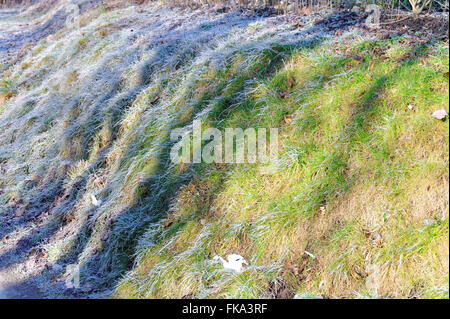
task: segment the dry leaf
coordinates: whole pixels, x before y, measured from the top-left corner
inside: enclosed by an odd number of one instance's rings
[[[289,263],[286,267],[289,271],[293,272],[296,276],[299,274],[299,269],[297,265],[292,263]]]
[[[298,271],[300,272],[298,273],[302,273],[306,266],[307,262],[307,260],[305,260],[300,267]]]
[[[41,181],[42,178],[38,175],[34,175],[32,176],[27,180],[32,181],[34,181],[32,182],[39,181],[37,182]]]
[[[366,238],[370,238],[372,234],[371,231],[370,231],[366,229],[362,229],[362,231],[364,235]]]
[[[37,258],[48,258],[49,255],[48,254],[46,250],[41,248],[35,247],[36,248],[32,248],[29,252],[29,255],[34,256]]]
[[[435,119],[441,120],[445,119],[448,115],[447,111],[443,109],[439,110],[438,110],[434,112],[433,111],[432,117],[437,118]]]
[[[307,260],[306,260],[300,265],[299,265],[296,263],[291,263],[287,264],[286,269],[287,269],[292,272],[296,275],[298,275],[302,273],[306,266],[307,262]]]
[[[299,9],[298,13],[300,14],[307,15],[311,13],[311,8],[309,7],[305,7],[307,6],[303,7],[302,9]]]
[[[353,269],[350,269],[351,274],[354,278],[358,280],[362,280],[363,279],[362,275],[358,273],[358,272]]]
[[[292,118],[288,117],[284,117],[284,121],[286,124],[290,124],[292,122]]]
[[[47,259],[49,255],[48,255],[47,251],[43,250],[41,252],[41,257],[46,259],[46,257]]]
[[[375,246],[380,248],[383,247],[383,240],[380,234],[379,233],[375,233],[374,235],[373,233],[373,243]]]
[[[0,94],[0,105],[2,105],[6,103],[13,95],[11,92],[6,92],[8,93],[4,93]]]
[[[173,222],[172,220],[169,220],[165,221],[162,225],[163,228],[166,228],[170,226]]]

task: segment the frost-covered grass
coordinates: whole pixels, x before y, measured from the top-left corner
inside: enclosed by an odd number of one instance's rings
[[[11,219],[22,208],[25,213],[0,229],[1,238],[8,233],[13,240],[27,239],[48,251],[50,263],[79,263],[82,267],[82,283],[90,282],[98,288],[117,286],[116,297],[277,297],[284,291],[288,294],[348,297],[448,297],[448,123],[431,119],[430,112],[448,105],[448,45],[434,42],[419,48],[402,38],[381,42],[354,30],[332,40],[318,27],[306,22],[304,29],[296,30],[281,17],[263,18],[165,9],[154,3],[139,8],[129,7],[116,10],[97,8],[83,13],[81,30],[64,30],[38,43],[20,62],[0,73],[2,88],[12,93],[0,108],[0,162],[4,171],[0,177],[0,218]],[[190,129],[194,119],[201,119],[212,127],[280,127],[281,164],[275,175],[261,175],[258,165],[173,165],[169,159],[169,132],[174,128]],[[213,256],[240,253],[252,264],[240,275],[230,275],[211,262]],[[91,193],[104,202],[98,209],[90,203]],[[292,269],[306,263],[303,271],[296,275]]]
[[[223,126],[276,126],[281,128],[282,166],[276,175],[261,175],[257,166],[238,166],[230,167],[202,166],[192,181],[178,193],[167,218],[173,223],[167,228],[152,226],[141,239],[137,267],[124,278],[117,292],[118,297],[192,297],[247,298],[274,297],[311,294],[329,297],[433,297],[448,298],[448,122],[435,121],[429,116],[433,110],[446,107],[448,100],[448,80],[444,79],[448,68],[448,46],[437,43],[422,47],[404,43],[403,39],[388,41],[362,41],[354,46],[339,39],[312,49],[294,50],[275,74],[263,77],[252,84],[252,90],[238,89],[235,94],[240,99],[229,102],[233,106],[224,120]],[[238,252],[250,261],[249,269],[238,276],[223,272],[211,262],[213,255],[224,255]],[[292,270],[304,263],[306,268],[299,274]],[[403,51],[394,57],[392,51]],[[287,124],[284,118],[291,118],[292,122]]]

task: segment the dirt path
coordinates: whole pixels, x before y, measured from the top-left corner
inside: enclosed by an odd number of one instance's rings
[[[45,298],[45,296],[40,290],[35,282],[35,279],[44,266],[41,263],[37,262],[33,255],[29,253],[31,247],[29,241],[19,241],[15,242],[11,241],[0,241],[0,299],[34,299]]]
[[[2,287],[0,283],[0,299],[39,299],[43,298],[43,296],[39,289],[35,286],[27,283],[23,283],[18,285]]]
[[[4,269],[0,270],[0,299],[39,299],[45,297],[43,293],[38,289],[36,285],[29,280],[21,278],[20,270],[16,266],[11,266]]]

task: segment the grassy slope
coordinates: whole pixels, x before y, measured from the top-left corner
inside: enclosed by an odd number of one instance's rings
[[[448,43],[432,42],[419,44],[406,38],[381,41],[367,38],[357,31],[330,40],[302,41],[291,44],[278,34],[286,34],[286,25],[267,26],[268,21],[245,23],[227,31],[217,31],[222,23],[186,22],[180,28],[193,28],[184,39],[174,32],[161,41],[151,32],[180,27],[176,17],[161,25],[151,9],[147,12],[97,10],[84,14],[81,33],[59,33],[54,40],[42,41],[24,60],[2,72],[2,92],[14,96],[0,107],[0,162],[5,160],[7,171],[0,178],[0,216],[8,218],[23,207],[25,217],[33,216],[38,231],[29,223],[4,226],[1,235],[9,234],[12,241],[26,239],[48,251],[50,263],[79,263],[83,266],[82,279],[98,286],[111,284],[131,266],[135,254],[134,267],[119,283],[115,297],[271,297],[320,295],[330,297],[448,297],[448,123],[432,119],[429,113],[448,106]],[[280,164],[275,175],[261,175],[259,165],[172,165],[168,158],[170,128],[189,127],[193,119],[200,117],[213,127],[280,127]],[[248,270],[235,276],[222,272],[211,260],[215,254],[226,255],[233,252],[242,254],[251,264]],[[89,202],[91,192],[105,202],[96,210]],[[55,274],[43,274],[42,282],[53,281]],[[129,34],[130,25],[141,38]],[[146,49],[145,43],[157,43]],[[305,255],[305,249],[317,258]],[[163,227],[167,219],[173,224]]]
[[[138,267],[123,281],[118,291],[118,297],[180,297],[191,294],[196,297],[224,297],[247,298],[281,296],[286,288],[305,295],[312,294],[343,297],[373,296],[394,297],[448,297],[448,124],[430,118],[431,111],[448,105],[448,82],[444,74],[448,68],[448,48],[438,44],[418,46],[398,39],[391,41],[368,41],[353,45],[323,45],[315,49],[295,50],[276,74],[263,77],[253,84],[251,94],[240,94],[244,88],[237,86],[231,97],[233,106],[221,125],[244,127],[281,127],[281,166],[277,174],[270,176],[261,175],[257,166],[247,165],[224,167],[201,165],[195,168],[197,177],[179,192],[168,218],[173,222],[168,229],[162,230],[157,227],[150,229],[140,252]],[[224,255],[235,251],[249,259],[252,266],[242,274],[233,276],[221,272],[209,262],[214,254]],[[306,262],[306,267],[299,275],[295,268]],[[305,249],[315,255],[315,260],[304,253]],[[280,97],[280,92],[292,93],[286,98]]]

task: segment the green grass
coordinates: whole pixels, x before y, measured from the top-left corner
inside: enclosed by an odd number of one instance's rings
[[[448,179],[448,121],[443,122],[431,119],[430,112],[448,105],[448,82],[444,76],[448,69],[448,48],[437,43],[421,47],[400,44],[399,40],[367,42],[351,47],[350,54],[337,56],[331,47],[293,51],[283,67],[272,75],[264,75],[252,83],[252,92],[247,99],[233,101],[233,97],[240,96],[245,78],[238,78],[227,86],[228,105],[233,104],[233,108],[220,123],[224,127],[231,126],[280,127],[282,146],[281,160],[283,167],[273,176],[260,175],[257,165],[236,165],[225,169],[204,165],[195,168],[196,176],[177,196],[168,217],[172,222],[168,229],[152,228],[152,246],[141,245],[138,266],[124,278],[117,291],[117,297],[180,297],[190,294],[196,297],[230,297],[241,298],[276,297],[271,287],[276,283],[284,283],[292,293],[321,295],[328,297],[355,297],[367,295],[382,297],[444,297],[448,295],[448,260],[448,183],[442,182]],[[211,256],[233,253],[240,252],[253,265],[246,272],[236,275],[221,273],[218,266],[210,266]],[[305,258],[305,249],[317,257],[310,258],[302,275],[296,277],[286,265]],[[425,218],[436,219],[436,225],[424,226]],[[283,122],[285,115],[294,119],[290,125]],[[279,92],[290,92],[288,98],[279,98]],[[375,275],[376,287],[367,282]],[[421,186],[425,183],[431,185],[426,192]],[[414,110],[407,109],[408,104],[414,105]]]

